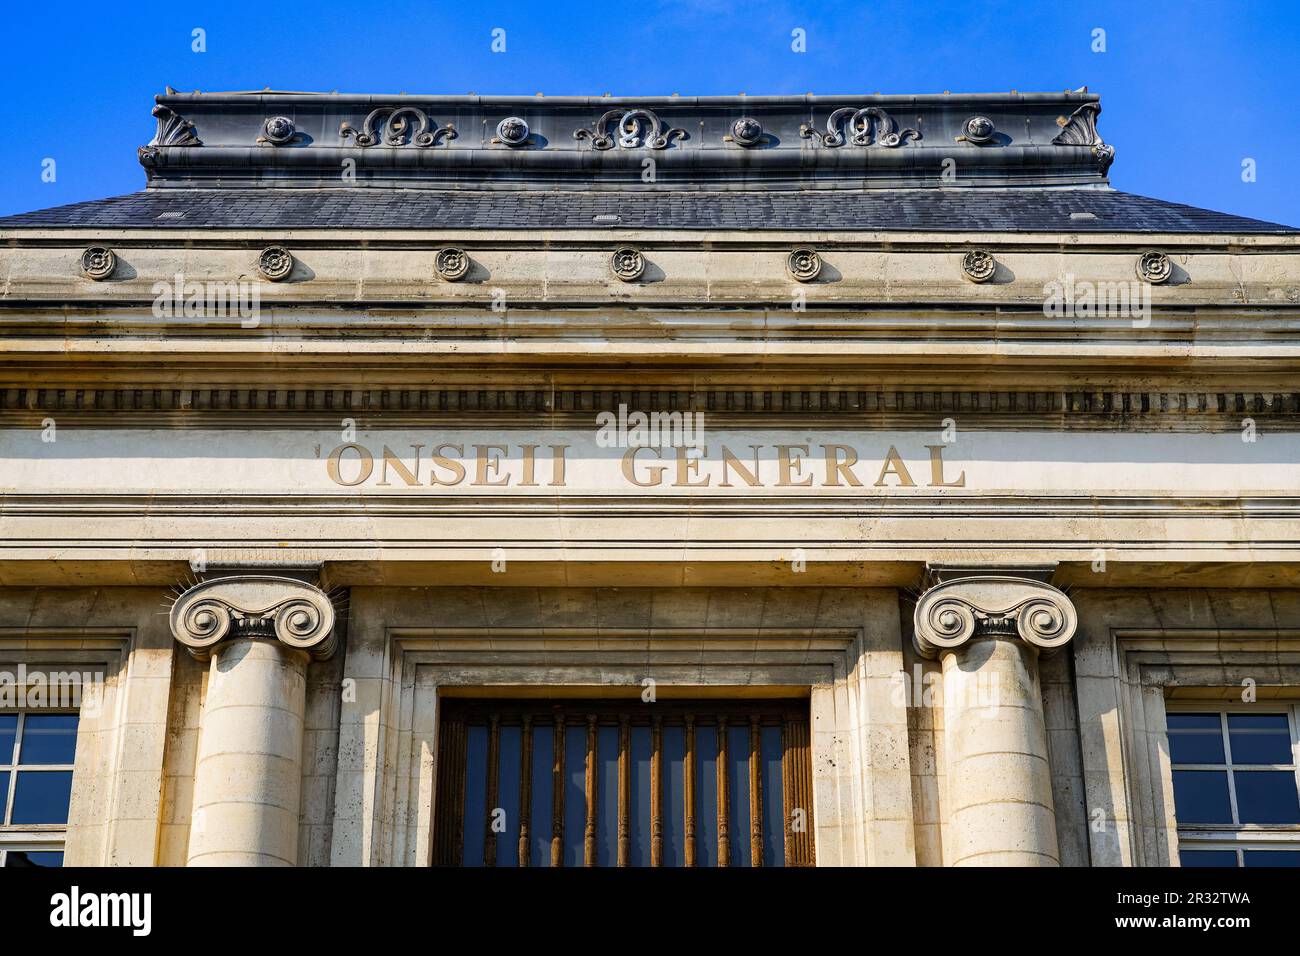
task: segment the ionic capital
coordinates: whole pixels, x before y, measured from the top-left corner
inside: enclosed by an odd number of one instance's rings
[[[277,640],[290,647],[306,651],[316,660],[328,659],[335,650],[335,612],[329,597],[318,588],[293,578],[263,575],[218,578],[200,583],[183,592],[172,607],[169,619],[173,635],[197,660],[208,660],[213,649],[224,640],[245,639]]]
[[[959,578],[938,585],[927,591],[917,604],[914,617],[914,638],[918,652],[928,658],[936,657],[944,650],[956,648],[977,637],[1018,638],[1039,649],[1050,650],[1063,646],[1072,638],[1077,626],[1077,615],[1073,604],[1063,592],[1043,582],[1027,578],[992,575]]]

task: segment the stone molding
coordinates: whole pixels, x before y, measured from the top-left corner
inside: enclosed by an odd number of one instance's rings
[[[1068,643],[1077,629],[1077,614],[1070,599],[1057,588],[1043,582],[1026,578],[990,575],[961,578],[937,585],[924,594],[915,610],[914,642],[919,653],[928,658],[938,657],[943,651],[957,649],[974,638],[995,637],[1009,639],[1017,637],[1040,650],[1051,651]]]
[[[1050,428],[1123,426],[1142,420],[1170,424],[1186,421],[1199,431],[1215,419],[1238,431],[1243,416],[1289,419],[1300,417],[1300,392],[1246,390],[1186,391],[1133,391],[1084,386],[1061,390],[1006,390],[937,384],[928,388],[882,389],[875,383],[847,383],[833,388],[793,384],[700,388],[635,383],[605,386],[551,384],[517,380],[440,389],[393,387],[342,388],[199,385],[177,388],[172,384],[141,380],[138,384],[98,387],[69,380],[64,384],[48,381],[43,387],[0,387],[0,413],[41,411],[144,414],[253,412],[332,417],[336,411],[386,415],[471,414],[552,415],[573,413],[588,421],[592,413],[628,405],[628,410],[770,416],[917,415],[929,423],[935,413],[959,413],[1026,425],[1037,421]]]
[[[213,579],[193,586],[179,596],[169,615],[173,635],[198,660],[207,660],[216,646],[228,639],[277,640],[291,648],[307,651],[315,661],[328,659],[336,649],[335,612],[329,597],[317,587],[291,578],[268,575],[248,575]]]
[[[484,183],[534,189],[560,182],[621,186],[628,170],[648,152],[671,173],[650,185],[662,193],[738,177],[755,189],[788,189],[812,177],[830,183],[940,186],[941,162],[960,133],[984,145],[963,159],[963,178],[984,184],[1050,186],[1104,183],[1113,151],[1097,136],[1098,95],[1086,91],[1018,94],[678,97],[400,96],[294,93],[180,93],[170,90],[157,98],[158,135],[138,153],[152,185],[197,184],[219,188],[255,180],[291,184],[337,185],[339,162],[350,158],[361,181],[383,183]],[[873,158],[868,165],[859,156],[868,150]]]

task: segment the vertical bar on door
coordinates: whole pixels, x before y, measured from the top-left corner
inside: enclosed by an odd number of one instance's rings
[[[586,819],[584,837],[584,867],[596,867],[597,788],[597,757],[598,753],[597,730],[597,714],[587,714],[587,748],[585,770]]]
[[[617,862],[618,867],[628,867],[630,859],[630,728],[629,715],[620,713],[619,718],[618,789]]]
[[[718,867],[726,867],[730,866],[730,845],[729,822],[730,800],[728,767],[727,726],[727,719],[725,715],[719,715],[717,719],[717,746],[718,750],[716,768],[718,840]]]
[[[763,864],[763,840],[761,750],[760,718],[756,715],[750,715],[750,749],[748,765],[749,779],[749,810],[751,866],[760,868]]]
[[[518,867],[527,868],[530,863],[531,822],[532,797],[531,790],[532,778],[533,738],[532,715],[525,714],[522,719],[520,770],[520,798],[519,817],[520,823],[518,847]]]
[[[811,767],[809,749],[809,728],[806,721],[787,720],[783,722],[783,751],[782,763],[785,799],[786,865],[791,866],[815,866],[815,846],[813,832]]]
[[[651,787],[651,867],[662,867],[662,831],[663,827],[662,814],[662,718],[656,715],[652,720]]]
[[[438,780],[436,814],[436,840],[434,864],[441,866],[459,866],[462,862],[462,842],[464,783],[464,744],[465,730],[462,718],[447,715],[444,709],[443,725],[440,733],[436,769]]]
[[[559,867],[563,865],[564,821],[565,796],[564,783],[565,753],[565,719],[563,714],[556,713],[554,722],[553,739],[552,797],[551,867]]]
[[[483,848],[483,865],[489,867],[496,865],[496,853],[497,837],[495,828],[498,798],[500,717],[499,713],[492,713],[489,717],[486,794],[485,805],[486,813]]]
[[[457,722],[458,726],[456,754],[456,804],[455,817],[456,823],[455,846],[455,854],[456,866],[464,865],[464,822],[466,798],[468,743],[468,728],[466,722],[462,719]]]
[[[695,755],[695,715],[688,712],[685,716],[685,750],[683,766],[684,824],[684,847],[686,867],[696,867],[696,821],[695,808],[696,804]]]

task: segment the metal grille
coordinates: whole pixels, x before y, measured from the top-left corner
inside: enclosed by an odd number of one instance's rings
[[[808,866],[814,864],[810,746],[807,701],[709,701],[644,703],[638,700],[552,701],[444,699],[441,704],[433,857],[436,866]]]

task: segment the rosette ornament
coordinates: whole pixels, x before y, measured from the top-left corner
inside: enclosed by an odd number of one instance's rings
[[[197,660],[207,660],[218,645],[227,640],[244,639],[277,640],[289,647],[305,651],[318,661],[332,656],[336,645],[334,607],[328,596],[318,588],[292,578],[264,575],[214,578],[193,586],[180,595],[171,609],[170,622],[173,635]]]
[[[1017,638],[1043,651],[1053,650],[1069,642],[1077,627],[1077,614],[1072,603],[1064,593],[1049,584],[1029,579],[999,576],[980,576],[952,580],[928,590],[917,604],[914,619],[915,645],[923,656],[932,658],[947,650],[954,649],[977,637]]]

